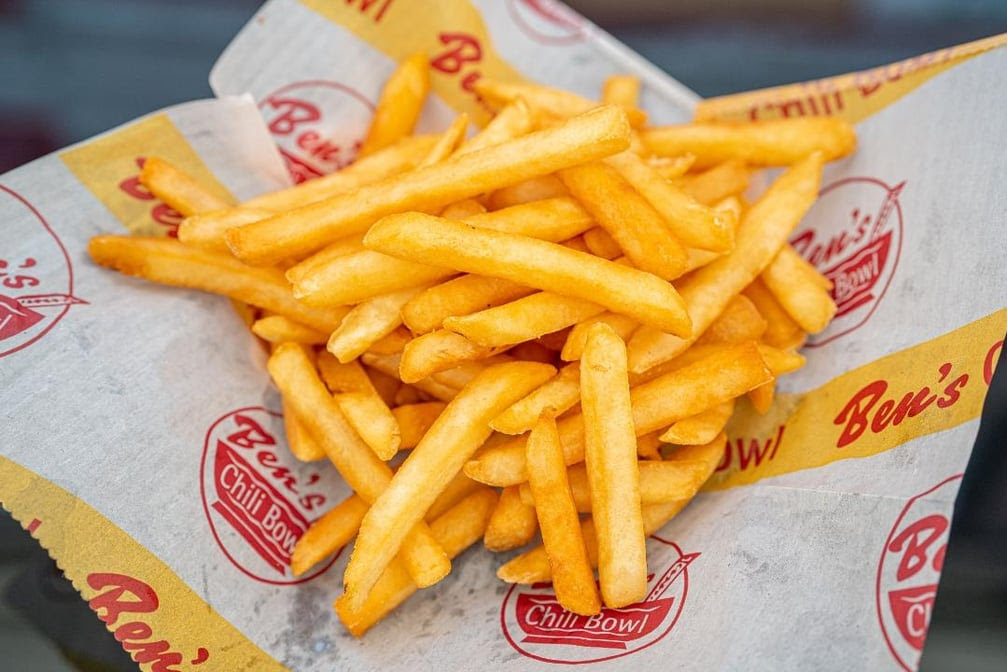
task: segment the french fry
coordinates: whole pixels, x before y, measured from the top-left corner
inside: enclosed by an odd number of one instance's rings
[[[514,404],[490,421],[490,425],[495,431],[512,435],[522,434],[534,427],[543,412],[550,412],[553,417],[558,417],[577,404],[580,398],[580,373],[578,364],[563,366],[555,376]]]
[[[567,196],[539,200],[496,210],[483,214],[469,216],[464,219],[465,223],[476,227],[532,237],[553,242],[565,241],[592,228],[595,224],[589,213],[573,198]]]
[[[331,243],[317,253],[306,259],[287,268],[284,275],[291,284],[298,284],[303,278],[308,278],[323,271],[326,265],[332,263],[337,259],[367,250],[362,244],[363,234],[350,234]]]
[[[268,342],[276,343],[291,342],[312,345],[323,344],[327,339],[327,334],[289,319],[281,315],[273,315],[258,319],[251,325],[251,331],[257,336]]]
[[[457,362],[455,366],[441,370],[430,376],[431,379],[458,390],[469,384],[474,378],[487,368],[493,365],[516,361],[513,357],[505,354],[497,354],[476,360],[468,360]]]
[[[768,367],[756,344],[752,342],[738,345],[712,347],[701,359],[632,388],[630,394],[636,435],[643,435],[663,428],[741,395],[773,378],[774,374]],[[465,473],[475,480],[494,486],[513,485],[527,480],[523,454],[525,437],[515,437],[506,444],[482,451],[480,455],[465,465]],[[584,421],[580,414],[561,419],[558,424],[567,464],[574,464],[584,460]]]
[[[443,132],[435,145],[421,162],[418,167],[429,166],[443,161],[454,153],[464,138],[469,124],[469,117],[465,112],[455,118],[447,130]]]
[[[344,307],[309,309],[295,300],[282,273],[276,269],[249,267],[229,255],[186,246],[171,238],[103,235],[91,238],[88,248],[91,257],[97,264],[158,283],[200,290],[223,295],[265,309],[322,332],[329,332],[336,328],[348,310]]]
[[[159,199],[184,216],[199,214],[228,208],[235,203],[228,192],[210,188],[166,160],[156,157],[149,157],[144,161],[140,176],[140,182],[145,186]]]
[[[303,426],[294,413],[287,401],[283,399],[282,404],[286,437],[291,454],[301,461],[315,461],[326,458],[324,450],[312,437]]]
[[[389,407],[393,406],[398,391],[402,385],[397,378],[370,367],[364,367],[365,372],[377,392]]]
[[[589,301],[548,292],[538,292],[508,303],[463,316],[444,318],[443,327],[463,336],[475,344],[488,348],[505,347],[537,338],[541,336],[578,323],[604,311],[603,307]]]
[[[828,291],[830,283],[788,245],[785,245],[761,274],[760,278],[790,316],[807,333],[818,333],[826,327],[835,314],[837,307]]]
[[[388,487],[373,503],[362,523],[355,547],[344,574],[345,598],[349,609],[359,609],[384,570],[402,546],[406,533],[419,523],[432,503],[468,459],[490,435],[489,420],[554,374],[553,367],[539,363],[516,362],[491,367],[482,372],[451,401],[423,439],[399,468]]]
[[[550,198],[569,197],[569,192],[560,179],[553,174],[532,178],[499,188],[491,193],[487,200],[487,204],[490,210],[496,210]]]
[[[659,438],[659,432],[650,432],[650,433],[637,437],[636,444],[637,456],[643,460],[662,460],[660,451],[662,444]]]
[[[634,266],[668,280],[676,278],[684,269],[686,261],[685,249],[660,213],[614,168],[606,162],[592,162],[559,171],[559,176],[570,191],[594,218],[615,240]],[[630,153],[619,155],[639,159]]]
[[[349,165],[335,172],[308,180],[289,188],[264,194],[243,203],[241,207],[279,212],[307,205],[341,193],[348,193],[360,187],[413,169],[427,155],[438,139],[437,135],[428,134],[405,137],[390,146],[364,157],[359,156]]]
[[[456,155],[463,155],[513,139],[531,132],[535,126],[531,110],[523,100],[519,99],[500,110],[481,131],[467,141],[457,150]]]
[[[339,195],[245,226],[228,230],[225,235],[228,245],[241,260],[257,265],[265,265],[315,252],[329,242],[342,236],[363,231],[382,216],[412,210],[430,210],[520,181],[623,151],[628,146],[630,129],[623,111],[612,107],[603,107],[573,118],[561,124],[443,162],[361,187],[352,193]]]
[[[421,113],[430,85],[430,68],[428,59],[423,53],[417,53],[402,61],[386,82],[379,98],[371,125],[358,153],[363,157],[390,145],[411,133]]]
[[[761,356],[772,373],[775,378],[797,370],[804,366],[806,362],[806,358],[798,352],[776,348],[760,342],[757,347]]]
[[[516,486],[502,489],[484,536],[484,545],[488,550],[497,552],[510,550],[528,544],[534,537],[539,528],[535,508],[523,502]]]
[[[744,162],[738,159],[729,159],[698,174],[685,176],[675,181],[682,191],[699,203],[706,205],[712,205],[729,196],[739,194],[747,189],[750,179],[750,173]]]
[[[623,251],[616,240],[603,227],[595,227],[585,232],[581,237],[587,250],[594,255],[605,259],[612,260],[623,256]]]
[[[414,339],[407,344],[403,351],[399,371],[399,377],[403,382],[414,383],[441,371],[453,368],[462,362],[481,359],[493,355],[493,349],[476,344],[464,336],[444,329],[430,332]]]
[[[781,349],[788,349],[800,347],[806,338],[806,334],[784,309],[765,285],[760,278],[757,278],[743,290],[743,294],[753,303],[766,321],[767,327],[761,339],[768,344]]]
[[[614,168],[652,207],[661,217],[674,236],[683,244],[691,247],[720,252],[729,251],[733,245],[735,225],[732,213],[716,211],[704,206],[664,178],[640,157],[632,152],[626,152],[607,158],[604,162]]]
[[[438,397],[423,392],[416,387],[405,383],[401,383],[392,402],[396,406],[401,406],[420,403]],[[452,389],[446,399],[451,399],[457,392]]]
[[[340,620],[352,635],[359,637],[414,593],[418,588],[397,558],[393,559],[365,601],[357,608],[352,608],[348,600],[341,598],[334,605]],[[457,504],[431,523],[431,532],[452,559],[481,538],[497,499],[496,493],[483,487]]]
[[[461,472],[455,475],[429,508],[425,517],[426,522],[431,523],[468,496],[480,490],[485,490],[486,486],[470,479]]]
[[[348,424],[338,405],[319,378],[315,368],[302,346],[288,343],[278,345],[270,357],[267,367],[271,376],[297,417],[312,436],[322,447],[348,485],[365,501],[372,505],[392,481],[392,470],[375,455]],[[404,538],[395,552],[402,550],[400,555],[411,577],[418,585],[427,586],[437,582],[450,571],[450,560],[431,535],[429,530],[420,520],[404,530]]]
[[[767,413],[772,404],[775,394],[775,380],[774,380],[757,387],[747,393],[749,399],[755,409],[759,414],[763,414]]]
[[[646,548],[641,508],[639,476],[636,451],[636,434],[628,380],[625,344],[606,323],[597,323],[589,333],[580,364],[585,464],[592,497],[592,513],[597,535],[601,594],[607,607],[616,608],[639,602],[646,595],[647,573]],[[557,445],[557,469],[562,470],[564,456]],[[533,496],[540,491],[532,485]],[[554,444],[560,444],[558,433]],[[530,479],[535,477],[528,468]]]
[[[685,154],[673,157],[660,157],[652,156],[647,159],[647,163],[653,169],[662,177],[667,180],[674,180],[681,177],[687,173],[695,161],[695,156],[691,154]]]
[[[622,340],[627,341],[639,325],[637,321],[629,317],[616,313],[606,312],[587,319],[573,326],[570,332],[561,352],[561,360],[566,361],[575,361],[580,359],[586,339],[592,325],[598,322],[604,322],[616,332]]]
[[[629,108],[635,108],[638,104],[640,85],[638,77],[630,75],[611,75],[604,80],[601,95],[602,103],[608,105],[617,105]]]
[[[387,375],[398,378],[401,354],[389,355],[382,355],[374,353],[365,353],[359,358],[362,363]],[[412,384],[412,387],[416,388],[433,399],[446,402],[451,401],[457,394],[458,390],[435,380],[428,378]],[[397,395],[396,403],[400,404],[413,402],[400,400]]]
[[[525,82],[504,81],[483,77],[475,82],[474,89],[490,106],[500,108],[519,99],[525,100],[532,109],[539,113],[540,121],[558,120],[589,111],[598,106],[595,102],[571,92],[556,88]],[[633,126],[642,126],[646,121],[646,114],[635,107],[622,108]]]
[[[231,254],[224,237],[224,233],[227,229],[243,225],[263,219],[272,215],[272,211],[243,207],[226,209],[187,216],[179,225],[177,231],[177,239],[186,245],[207,249],[223,253]]]
[[[477,199],[466,199],[449,205],[442,211],[441,216],[450,219],[460,219],[485,213],[486,209]]]
[[[850,154],[856,147],[855,132],[848,122],[836,117],[802,117],[787,119],[738,123],[696,123],[650,128],[642,132],[644,142],[650,151],[659,155],[672,156],[688,152],[696,156],[696,167],[707,167],[728,159],[737,158],[751,164],[763,166],[784,166],[798,162],[819,151],[825,160],[832,160]]]
[[[291,569],[294,576],[300,576],[327,557],[349,543],[356,535],[360,524],[369,507],[367,503],[354,493],[311,524],[295,545],[291,555]],[[402,569],[408,578],[408,573]]]
[[[766,331],[767,323],[755,306],[746,296],[740,294],[733,297],[718,317],[712,322],[710,326],[696,342],[697,345],[724,343],[739,343],[752,340],[759,340]]]
[[[649,325],[637,330],[628,343],[630,370],[637,374],[676,356],[691,345],[724,309],[729,301],[755,279],[769,264],[786,241],[786,237],[800,221],[817,196],[822,170],[822,155],[816,153],[793,166],[779,177],[759,200],[746,212],[736,237],[736,245],[732,252],[715,260],[692,273],[677,285],[692,321],[692,335],[685,337],[661,332]]]
[[[663,442],[680,445],[700,445],[710,443],[723,431],[734,410],[734,400],[730,400],[691,417],[681,420],[671,425],[659,438]]]
[[[615,312],[621,312],[660,329],[687,337],[691,332],[690,319],[678,294],[670,284],[648,273],[607,261],[551,243],[516,235],[468,227],[464,224],[417,213],[387,216],[371,228],[365,236],[365,245],[372,249],[420,263],[445,263],[457,270],[501,278],[597,303]]]
[[[381,339],[392,333],[402,323],[401,314],[402,306],[425,289],[425,285],[405,289],[374,297],[355,306],[347,314],[338,328],[332,332],[327,341],[326,349],[341,362],[348,362],[358,357]]]
[[[601,609],[601,601],[581,532],[580,523],[571,492],[555,422],[552,418],[544,417],[537,422],[527,442],[526,455],[530,475],[529,486],[535,502],[534,508],[528,507],[539,522],[544,546],[552,568],[553,587],[558,601],[567,610],[584,615],[597,614]],[[514,498],[520,503],[520,496],[514,486],[503,491],[513,493]]]
[[[551,581],[550,562],[543,546],[539,546],[514,558],[500,567],[497,572],[498,578],[509,583],[529,584]],[[654,534],[683,509],[692,500],[684,499],[662,504],[643,505],[642,510],[645,534],[649,535]],[[708,446],[686,447],[699,449],[685,456],[689,459],[707,459],[708,476],[712,473],[724,450],[726,435],[722,434]],[[597,567],[598,558],[596,537],[594,524],[591,518],[581,521],[581,532],[592,567]],[[681,448],[675,452],[686,450]]]
[[[400,429],[401,435],[400,450],[410,449],[416,446],[420,440],[443,410],[446,404],[442,402],[424,402],[397,406],[391,411]]]
[[[416,334],[422,334],[441,328],[444,318],[456,315],[465,315],[514,300],[533,293],[534,289],[521,284],[497,278],[466,274],[433,286],[423,291],[405,304],[402,309],[402,317],[405,324]]]
[[[404,350],[405,346],[413,337],[410,331],[405,327],[400,325],[391,332],[369,346],[367,351],[379,354],[396,354],[400,353]]]

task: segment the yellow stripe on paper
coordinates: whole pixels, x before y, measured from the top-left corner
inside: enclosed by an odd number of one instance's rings
[[[762,479],[825,465],[840,460],[873,456],[919,437],[949,429],[979,417],[1007,325],[1007,308],[932,340],[882,358],[844,374],[805,394],[779,395],[770,411],[762,417],[747,402],[739,406],[728,427],[729,438],[723,460],[705,489],[721,489],[753,483]]]

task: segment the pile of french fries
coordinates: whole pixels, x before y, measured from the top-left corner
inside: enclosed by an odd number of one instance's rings
[[[491,551],[507,551],[542,541],[499,567],[501,580],[519,583],[552,581],[560,604],[582,615],[632,604],[645,597],[648,573],[645,540],[693,499],[724,454],[725,426],[739,402],[765,412],[773,401],[776,378],[804,365],[796,349],[835,314],[828,281],[787,245],[787,238],[817,197],[823,163],[852,152],[856,136],[846,122],[819,117],[735,125],[709,123],[651,127],[637,105],[639,81],[614,75],[605,84],[599,103],[554,88],[481,79],[475,87],[496,116],[470,138],[465,114],[440,135],[412,135],[430,85],[427,59],[407,58],[387,83],[358,160],[341,171],[238,204],[221,201],[180,170],[154,157],[145,163],[141,180],[155,195],[186,216],[175,239],[98,235],[89,250],[96,263],[153,281],[230,296],[252,331],[272,349],[267,368],[282,395],[290,451],[300,460],[329,459],[355,493],[314,522],[293,551],[292,571],[299,575],[356,538],[335,610],[350,632],[359,636],[416,591],[446,577],[454,557],[481,538]],[[754,169],[786,167],[754,203],[744,198]]]

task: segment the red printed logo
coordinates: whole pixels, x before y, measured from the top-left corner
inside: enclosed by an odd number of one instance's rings
[[[883,297],[893,277],[900,255],[903,227],[903,219],[899,200],[905,181],[892,186],[875,178],[853,177],[840,180],[822,189],[818,200],[790,242],[797,251],[833,282],[832,296],[837,306],[836,316],[824,332],[809,336],[807,347],[823,345],[855,330],[868,320]]]
[[[288,84],[259,101],[260,110],[296,184],[332,172],[350,164],[357,154],[374,112],[374,105],[358,91],[337,82],[321,80],[312,80]]]
[[[512,586],[505,597],[501,611],[501,624],[505,639],[521,654],[540,661],[562,664],[576,664],[600,662],[622,657],[651,646],[666,636],[672,629],[681,613],[688,590],[688,565],[701,554],[697,553],[683,554],[677,544],[653,535],[648,541],[648,558],[652,568],[662,568],[648,577],[649,592],[642,602],[618,609],[603,608],[599,615],[581,616],[563,609],[556,599],[550,583]]]
[[[944,512],[955,497],[961,474],[951,477],[909,500],[896,520],[883,548],[877,572],[876,587],[876,607],[881,630],[890,651],[897,662],[907,672],[917,669],[930,620],[949,535],[950,521]]]
[[[36,342],[52,329],[66,314],[71,306],[87,303],[73,295],[73,271],[69,257],[62,243],[39,212],[24,198],[9,188],[0,185],[0,211],[5,225],[5,243],[0,252],[0,357],[14,353]],[[39,236],[38,227],[43,229],[46,235]]]
[[[130,620],[128,615],[155,614],[159,608],[160,601],[157,593],[149,584],[133,577],[116,573],[91,573],[86,576],[87,585],[98,594],[87,603],[113,633],[115,638],[139,665],[150,665],[150,669],[156,672],[170,672],[186,662],[192,666],[198,666],[210,660],[210,652],[204,647],[197,648],[195,655],[186,661],[182,654],[174,650],[171,643],[164,639],[158,639],[150,625],[142,620]]]
[[[207,431],[201,465],[201,493],[205,513],[212,532],[221,550],[237,569],[255,580],[276,585],[295,584],[307,581],[326,571],[338,554],[312,574],[295,579],[289,569],[291,553],[297,541],[313,521],[331,507],[327,495],[340,487],[333,470],[319,470],[315,465],[299,462],[277,438],[283,436],[282,415],[260,407],[248,407],[231,412],[218,419]]]
[[[508,0],[507,6],[511,17],[515,24],[532,39],[543,44],[558,45],[580,42],[586,38],[586,23],[584,19],[561,3],[551,0]]]

